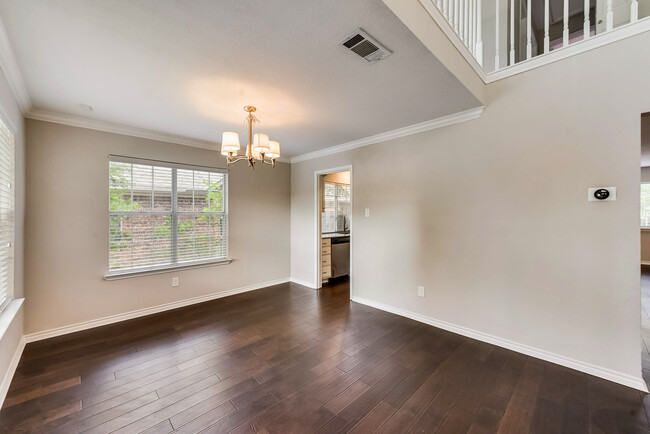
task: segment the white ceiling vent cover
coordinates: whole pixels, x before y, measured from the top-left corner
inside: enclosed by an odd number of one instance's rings
[[[393,53],[390,51],[369,35],[361,29],[359,28],[341,42],[342,46],[350,50],[370,63],[374,63],[385,58]]]

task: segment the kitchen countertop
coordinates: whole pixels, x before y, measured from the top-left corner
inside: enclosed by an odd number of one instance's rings
[[[326,234],[322,234],[322,239],[333,238],[348,236],[350,236],[350,233],[324,233]]]

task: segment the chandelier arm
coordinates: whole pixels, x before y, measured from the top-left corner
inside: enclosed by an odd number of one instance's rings
[[[268,159],[264,158],[260,160],[257,160],[265,164],[272,165],[270,166],[275,167],[275,163],[276,159],[272,159],[266,160]]]
[[[231,157],[227,157],[228,163],[233,163],[237,162],[241,160],[249,160],[249,158],[247,156],[243,155],[237,155],[239,156]]]

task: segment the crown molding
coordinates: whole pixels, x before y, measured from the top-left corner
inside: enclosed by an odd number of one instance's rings
[[[43,110],[36,109],[28,112],[25,117],[30,119],[66,125],[82,128],[125,135],[135,137],[178,144],[200,148],[214,150],[218,150],[218,143],[189,138],[182,136],[154,131],[113,122],[91,119],[68,114],[64,114]]]
[[[0,67],[3,71],[6,77],[13,94],[18,103],[23,114],[28,113],[31,109],[32,105],[31,100],[29,95],[15,56],[7,34],[4,25],[0,19]]]
[[[346,151],[357,148],[379,143],[398,138],[455,124],[480,117],[484,110],[483,106],[435,119],[371,136],[361,139],[304,154],[291,158],[291,164],[296,163],[329,155]]]
[[[220,146],[218,142],[213,142],[177,135],[106,121],[98,120],[72,115],[37,109],[28,112],[25,117],[30,119],[54,123],[88,129],[124,135],[199,148],[218,151]],[[281,158],[276,161],[285,163],[289,163],[289,158]]]

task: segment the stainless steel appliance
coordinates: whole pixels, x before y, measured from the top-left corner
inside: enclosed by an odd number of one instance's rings
[[[331,277],[334,278],[347,275],[350,273],[350,236],[344,236],[342,237],[333,237],[331,240],[331,267],[332,273]]]

